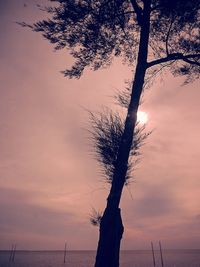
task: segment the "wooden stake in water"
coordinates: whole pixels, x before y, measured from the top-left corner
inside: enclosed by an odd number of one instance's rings
[[[15,258],[16,250],[16,243],[13,248],[12,258],[12,262],[14,262]]]
[[[164,267],[163,256],[161,244],[160,240],[159,242],[160,254],[161,259],[161,263],[162,267]]]
[[[16,244],[14,245],[13,243],[12,246],[10,253],[9,262],[12,262],[10,261],[14,262],[16,250]]]
[[[10,251],[9,263],[12,259],[13,255],[14,246],[13,243]]]
[[[64,256],[64,264],[66,261],[66,253],[67,247],[67,243],[65,243]]]
[[[155,255],[154,251],[153,242],[151,242],[151,246],[153,259],[153,266],[155,267],[156,265],[155,259]]]

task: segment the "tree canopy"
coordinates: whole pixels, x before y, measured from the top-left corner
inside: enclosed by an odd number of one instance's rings
[[[145,23],[143,7],[147,0],[68,0],[50,0],[52,3],[51,7],[41,8],[51,16],[49,18],[28,26],[32,28],[35,32],[42,32],[44,37],[54,44],[56,50],[67,48],[76,61],[72,68],[64,71],[63,72],[65,76],[79,78],[86,67],[96,70],[109,65],[114,57],[122,57],[124,61],[130,64],[134,63],[138,51],[139,33],[141,25]],[[150,14],[150,30],[149,41],[148,68],[161,64],[165,66],[171,67],[172,73],[195,77],[199,75],[200,59],[200,0],[152,0]],[[25,22],[22,26],[27,26]]]

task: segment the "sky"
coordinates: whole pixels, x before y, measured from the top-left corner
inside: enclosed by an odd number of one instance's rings
[[[117,60],[108,68],[94,72],[87,69],[79,80],[65,78],[60,72],[71,66],[73,60],[66,51],[55,52],[52,46],[38,34],[17,25],[16,21],[34,22],[45,15],[35,5],[45,1],[29,0],[0,0],[0,144],[0,249],[9,249],[13,243],[17,243],[18,249],[63,249],[64,243],[68,243],[69,249],[96,249],[98,238],[98,227],[91,226],[89,218],[93,208],[100,211],[104,209],[109,188],[101,174],[101,170],[92,153],[92,145],[87,130],[90,126],[86,109],[94,111],[101,110],[103,106],[115,107],[112,96],[116,91],[125,88],[125,79],[131,79],[132,74],[130,69]],[[182,87],[183,80],[168,73],[155,81],[150,89],[146,89],[141,109],[148,114],[147,132],[153,130],[141,151],[141,161],[134,173],[134,178],[130,186],[124,189],[121,205],[125,231],[122,243],[122,249],[149,249],[151,240],[156,243],[161,240],[164,248],[200,248],[200,170],[199,166],[200,150],[200,108],[199,101],[200,97],[199,80]]]

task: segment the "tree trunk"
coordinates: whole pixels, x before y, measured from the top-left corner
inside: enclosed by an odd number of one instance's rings
[[[95,267],[118,267],[119,265],[119,260],[120,244],[124,229],[123,226],[121,217],[121,213],[119,208],[113,209],[106,208],[100,225],[100,234],[98,247],[96,259]]]
[[[95,267],[119,267],[119,259],[120,245],[124,229],[123,226],[119,206],[123,188],[125,183],[126,176],[129,156],[134,136],[134,131],[137,118],[137,112],[139,105],[140,99],[144,84],[144,80],[147,67],[148,45],[149,39],[150,17],[150,10],[151,0],[145,0],[144,4],[140,34],[140,38],[138,55],[136,69],[132,89],[131,98],[125,122],[124,131],[118,153],[117,161],[114,172],[111,189],[107,201],[107,206],[104,212],[100,225],[100,234],[96,258]]]

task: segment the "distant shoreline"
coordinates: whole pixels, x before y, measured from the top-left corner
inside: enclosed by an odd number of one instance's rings
[[[196,253],[194,252],[200,253],[200,248],[196,248],[194,249],[162,249],[167,253],[179,252],[184,253]],[[60,250],[56,250],[50,249],[44,250],[40,249],[42,250],[32,249],[34,250],[28,249],[20,249],[16,251],[19,252],[45,252],[63,252],[63,250],[59,249]],[[149,249],[135,249],[131,250],[129,249],[127,250],[121,250],[122,253],[141,253],[151,253],[151,250]],[[68,250],[68,252],[96,252],[96,250],[88,250],[79,249],[75,250]],[[0,249],[0,252],[9,252],[12,250],[8,249]],[[155,252],[159,252],[159,250],[155,250]]]

